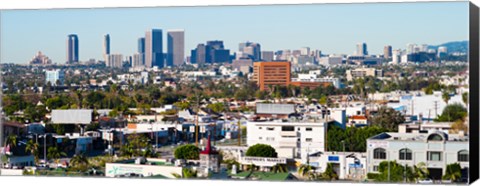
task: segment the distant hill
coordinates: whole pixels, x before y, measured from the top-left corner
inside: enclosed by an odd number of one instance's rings
[[[453,42],[449,42],[434,46],[435,45],[430,45],[429,44],[428,49],[433,49],[437,50],[439,48],[437,47],[443,46],[447,47],[447,49],[448,53],[459,52],[468,53],[468,41],[451,41]]]

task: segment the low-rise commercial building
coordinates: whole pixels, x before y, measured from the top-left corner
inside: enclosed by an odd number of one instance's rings
[[[463,134],[451,134],[440,131],[433,130],[426,133],[411,132],[413,133],[390,133],[392,132],[382,133],[367,139],[367,172],[379,172],[379,164],[383,161],[395,161],[402,165],[414,166],[422,162],[425,163],[429,171],[431,177],[436,180],[440,180],[445,173],[448,164],[459,163],[462,169],[462,177],[468,176],[469,160],[469,137]]]

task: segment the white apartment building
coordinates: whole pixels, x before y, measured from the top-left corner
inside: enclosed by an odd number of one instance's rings
[[[250,146],[257,144],[266,144],[275,148],[279,158],[285,158],[306,159],[307,153],[324,152],[325,148],[324,137],[326,133],[327,121],[323,119],[319,119],[315,120],[308,120],[296,121],[292,120],[288,121],[284,120],[262,121],[247,121],[247,145]]]
[[[462,175],[468,174],[469,160],[469,138],[462,133],[456,134],[450,134],[440,131],[432,130],[427,133],[420,133],[416,132],[408,133],[401,132],[397,133],[383,133],[367,139],[367,172],[377,172],[380,162],[389,160],[394,161],[402,165],[406,164],[410,166],[417,165],[421,162],[425,163],[429,171],[430,175],[433,179],[438,180],[445,174],[447,164],[458,163],[462,166]]]
[[[379,77],[383,77],[383,71],[381,70],[377,70],[374,68],[360,68],[352,70],[347,70],[346,73],[346,77],[348,81],[352,81],[355,78],[362,78],[368,76]]]

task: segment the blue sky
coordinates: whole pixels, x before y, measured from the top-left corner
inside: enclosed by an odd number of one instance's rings
[[[81,61],[93,58],[102,59],[103,34],[110,34],[111,44],[111,53],[119,53],[125,56],[135,54],[137,47],[137,39],[144,36],[146,30],[150,28],[159,28],[164,30],[164,50],[166,50],[166,29],[185,29],[185,42],[186,56],[199,43],[204,43],[208,40],[223,40],[226,48],[237,52],[239,43],[247,40],[260,43],[263,50],[298,49],[305,46],[315,49],[320,49],[324,53],[337,53],[352,54],[358,42],[367,42],[369,54],[382,54],[383,46],[390,45],[394,48],[405,48],[407,43],[428,44],[435,45],[450,41],[468,40],[468,2],[438,2],[436,3],[390,3],[368,4],[327,4],[305,5],[241,6],[130,8],[31,10],[9,10],[0,12],[1,18],[0,27],[1,63],[27,63],[40,50],[52,59],[54,63],[64,63],[66,59],[66,39],[68,34],[77,33],[79,38],[79,55]]]

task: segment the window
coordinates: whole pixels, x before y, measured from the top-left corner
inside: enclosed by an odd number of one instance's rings
[[[294,131],[294,127],[292,126],[282,126],[282,131]]]
[[[267,130],[272,131],[275,129],[272,127],[267,127]]]
[[[262,137],[259,137],[259,140],[262,140]]]
[[[313,128],[310,127],[306,128],[306,131],[312,131],[312,129]]]
[[[386,159],[386,150],[382,148],[376,148],[378,149],[374,149],[374,159]]]
[[[399,152],[399,159],[402,160],[412,160],[412,151],[409,149],[403,148],[405,149],[401,149]]]
[[[373,171],[379,171],[379,166],[373,166]]]
[[[261,130],[263,128],[261,127],[257,128]]]
[[[427,152],[427,160],[430,161],[440,161],[442,160],[441,153],[442,152]]]
[[[459,151],[458,154],[458,161],[461,162],[468,162],[469,160],[469,152],[466,150],[461,150],[463,151]]]
[[[306,138],[305,141],[308,142],[312,142],[312,138]]]
[[[267,136],[266,141],[275,141],[275,138],[273,137],[268,137]]]
[[[428,136],[428,141],[443,141],[443,137],[441,135],[437,134],[430,134],[432,135]]]

